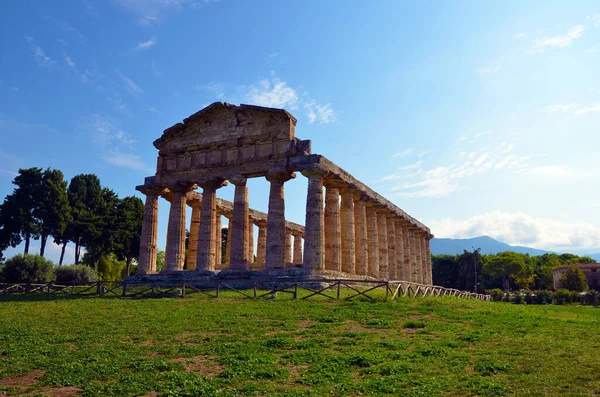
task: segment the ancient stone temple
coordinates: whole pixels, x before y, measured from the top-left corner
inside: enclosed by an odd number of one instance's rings
[[[146,196],[139,260],[138,275],[149,276],[156,273],[158,214],[158,199],[163,198],[170,202],[164,274],[226,270],[243,272],[254,271],[268,275],[297,274],[345,277],[365,277],[432,284],[430,242],[433,236],[429,229],[320,154],[312,154],[311,141],[295,138],[296,119],[286,110],[216,102],[169,128],[153,144],[159,151],[156,175],[145,178],[145,183],[136,188]],[[285,221],[285,182],[302,174],[307,180],[306,215],[304,226]],[[247,178],[265,178],[270,184],[267,214],[249,208]],[[216,191],[228,183],[235,185],[233,201],[217,199]],[[221,216],[229,219],[226,248],[222,254]],[[189,247],[186,263],[185,248],[186,229],[189,229]],[[185,225],[188,206],[191,210],[191,225]],[[258,236],[253,236],[254,226],[258,226]]]

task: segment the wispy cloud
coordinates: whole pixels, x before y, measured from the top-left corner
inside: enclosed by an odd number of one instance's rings
[[[116,151],[113,151],[103,157],[104,161],[111,164],[121,167],[128,168],[140,171],[151,172],[154,170],[150,167],[141,160],[140,156],[132,154],[127,154]]]
[[[272,80],[264,79],[259,81],[257,84],[250,86],[245,98],[252,104],[268,107],[296,109],[299,101],[298,96],[295,90],[288,86],[286,82],[281,81],[277,78],[273,78]]]
[[[87,83],[89,79],[90,75],[90,72],[86,70],[85,72],[80,72],[75,63],[70,56],[65,53],[64,54],[64,60],[67,65],[71,68],[83,83]]]
[[[408,149],[405,149],[392,155],[392,158],[403,158],[408,156],[412,154],[415,151],[411,148],[406,148]]]
[[[510,213],[510,212],[493,211],[464,220],[449,218],[429,222],[432,231],[437,237],[460,238],[470,238],[485,235],[513,245],[524,245],[544,249],[560,251],[567,251],[575,249],[596,249],[600,247],[600,230],[589,223],[569,223],[562,221],[558,221],[547,218],[534,217],[521,212]]]
[[[57,61],[50,58],[44,51],[40,46],[36,45],[33,38],[28,36],[24,36],[26,41],[32,49],[34,59],[39,66],[46,67],[53,67],[57,65]]]
[[[312,124],[316,122],[319,124],[328,124],[336,121],[337,117],[332,108],[331,104],[327,104],[323,105],[318,104],[313,100],[304,103],[304,106],[307,111],[307,115],[309,124]]]
[[[581,37],[585,29],[585,25],[576,25],[569,29],[566,34],[547,38],[540,40],[533,40],[531,49],[527,52],[530,54],[534,54],[543,52],[549,49],[556,48],[563,48],[568,46],[575,40]]]
[[[491,74],[499,72],[501,68],[500,66],[494,66],[496,67],[492,67],[478,68],[476,71],[477,74]]]
[[[92,136],[93,142],[105,148],[113,149],[115,147],[124,145],[130,147],[135,141],[131,138],[129,134],[122,129],[111,119],[107,117],[96,114],[95,113],[87,123],[88,128]]]
[[[585,18],[590,21],[591,21],[593,25],[598,26],[600,26],[600,13],[596,13],[594,14]]]
[[[584,177],[589,175],[589,173],[582,171],[577,171],[567,166],[561,165],[548,165],[544,166],[536,167],[530,169],[529,172],[537,176],[555,179],[562,178]]]
[[[132,96],[137,97],[141,96],[144,92],[133,80],[126,76],[118,72],[118,75],[122,81],[124,85],[124,87]]]
[[[148,49],[155,45],[156,41],[156,38],[151,38],[151,39],[145,42],[142,42],[137,45],[134,49],[135,50],[141,50]]]
[[[112,3],[118,7],[134,14],[138,18],[138,22],[143,25],[150,25],[159,23],[164,18],[166,14],[174,10],[179,10],[188,5],[194,5],[196,4],[194,0],[112,0]]]
[[[545,108],[545,111],[549,113],[562,112],[572,111],[574,115],[580,116],[585,115],[591,113],[595,113],[600,112],[600,103],[590,104],[586,105],[582,105],[574,103],[569,104],[562,104],[550,105]]]
[[[523,32],[519,33],[518,33],[513,36],[513,38],[519,40],[517,39],[521,39],[525,37],[526,37],[526,33],[521,33]]]

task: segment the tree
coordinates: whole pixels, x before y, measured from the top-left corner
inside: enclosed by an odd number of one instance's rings
[[[502,280],[502,286],[505,291],[510,289],[510,278],[515,278],[519,275],[523,275],[523,271],[526,267],[524,256],[514,252],[507,251],[495,255],[489,260],[484,268],[484,271],[489,277]]]
[[[68,224],[70,216],[70,211],[67,192],[67,183],[64,179],[63,173],[59,170],[53,170],[49,168],[42,175],[41,189],[38,195],[38,204],[34,211],[34,215],[39,220],[40,246],[40,256],[44,256],[47,239],[50,235],[56,241],[60,241]]]
[[[117,207],[119,203],[118,195],[108,188],[102,188],[100,199],[94,211],[91,212],[90,217],[94,222],[89,225],[88,234],[83,236],[81,243],[86,249],[89,261],[96,270],[98,270],[98,265],[102,256],[113,252],[118,231],[117,218]]]
[[[567,270],[561,277],[561,282],[563,287],[571,291],[579,291],[579,292],[588,290],[588,284],[586,276],[583,272],[579,267],[575,265],[571,265]]]
[[[75,264],[78,264],[80,260],[81,248],[84,242],[92,240],[98,236],[98,230],[96,226],[98,220],[96,214],[101,203],[102,199],[102,189],[99,180],[96,175],[90,174],[81,174],[72,178],[68,188],[68,193],[69,203],[71,210],[71,219],[65,233],[65,238],[75,243]],[[63,243],[66,244],[66,239]]]
[[[156,266],[156,271],[159,272],[164,270],[165,268],[165,251],[161,250],[160,249],[157,253]]]
[[[126,274],[129,275],[131,270],[131,264],[133,260],[138,258],[139,254],[141,233],[144,210],[144,204],[141,199],[131,196],[119,201],[117,205],[117,230],[115,244],[115,252],[119,260],[125,260],[126,264]]]
[[[7,260],[3,269],[1,277],[4,282],[13,283],[22,283],[26,282],[39,283],[46,283],[52,281],[54,278],[54,264],[50,261],[38,255],[19,254]]]
[[[0,251],[4,251],[10,246],[14,248],[19,245],[22,241],[20,230],[20,214],[16,197],[13,193],[6,197],[2,205],[0,205]],[[0,259],[3,257],[1,254]]]
[[[456,255],[434,255],[432,259],[432,276],[434,285],[445,286],[443,287],[449,288],[464,289],[464,278],[460,277],[460,270]]]

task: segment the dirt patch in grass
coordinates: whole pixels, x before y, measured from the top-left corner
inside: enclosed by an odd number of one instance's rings
[[[26,375],[19,376],[0,379],[0,386],[5,387],[28,387],[32,386],[38,382],[40,377],[46,372],[42,370],[36,370]]]
[[[50,397],[73,397],[77,395],[80,391],[81,389],[77,387],[69,386],[71,387],[64,387],[51,389],[43,392],[44,395]]]
[[[178,358],[173,361],[183,365],[186,371],[190,372],[199,373],[210,378],[214,378],[221,372],[224,370],[224,367],[220,365],[215,362],[210,358],[206,356],[196,356],[198,357],[184,358]]]
[[[318,323],[315,321],[309,320],[306,320],[295,323],[297,324],[295,325],[301,329],[307,329]]]
[[[367,328],[357,322],[352,320],[348,320],[343,323],[341,330],[345,332],[363,332],[376,333],[381,331],[381,330],[374,328]]]
[[[153,353],[143,356],[142,357],[142,358],[149,359],[153,359],[159,356],[161,354],[157,352],[153,352]]]

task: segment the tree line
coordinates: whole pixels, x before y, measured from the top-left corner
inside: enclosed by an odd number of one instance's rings
[[[112,255],[127,264],[126,274],[130,273],[132,263],[139,255],[140,238],[144,209],[144,205],[141,199],[131,196],[120,199],[114,191],[101,185],[99,178],[93,174],[81,174],[74,176],[68,183],[61,171],[54,169],[29,168],[20,170],[12,182],[15,186],[13,193],[8,195],[0,206],[0,262],[4,259],[2,254],[9,246],[13,248],[24,242],[24,254],[29,254],[31,241],[40,240],[39,256],[44,256],[49,238],[62,247],[59,265],[63,264],[66,246],[70,243],[74,244],[74,263],[78,264],[82,261],[96,269],[101,260]],[[85,248],[85,258],[80,254]]]
[[[440,286],[473,291],[476,279],[479,291],[498,288],[505,291],[522,289],[539,290],[553,289],[553,276],[552,272],[554,268],[579,263],[596,263],[593,258],[586,256],[579,256],[572,254],[561,254],[547,253],[540,256],[534,256],[509,251],[496,254],[483,255],[477,250],[470,252],[465,250],[461,255],[432,255],[432,269],[433,283]],[[578,278],[585,277],[579,267],[571,271],[578,273],[572,277]]]

